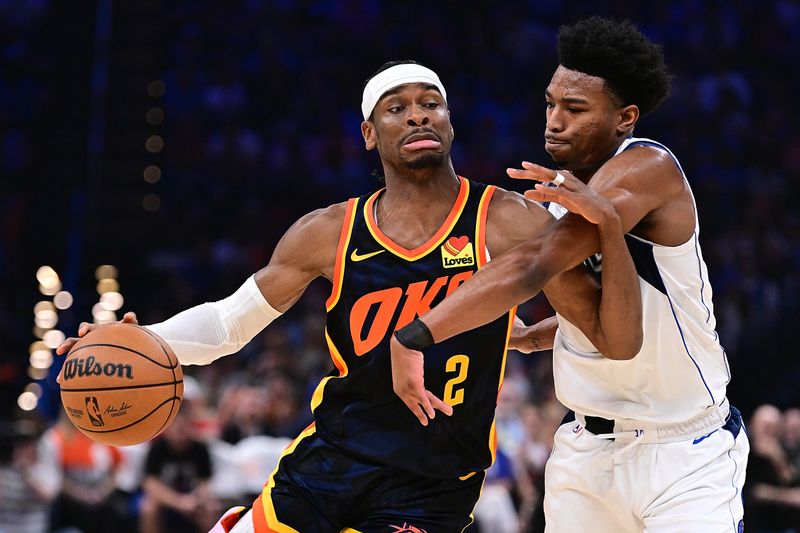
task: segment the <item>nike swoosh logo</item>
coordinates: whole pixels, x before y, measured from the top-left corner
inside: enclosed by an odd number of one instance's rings
[[[357,253],[357,249],[354,249],[350,257],[353,262],[357,262],[365,260],[382,253],[386,250],[380,250],[373,252],[360,255]]]

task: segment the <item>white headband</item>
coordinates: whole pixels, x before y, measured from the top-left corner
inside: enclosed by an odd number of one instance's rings
[[[421,65],[412,63],[395,65],[379,73],[369,80],[364,89],[361,107],[364,120],[368,120],[376,104],[386,92],[400,85],[411,83],[426,83],[436,86],[446,103],[446,92],[437,74],[430,69]]]

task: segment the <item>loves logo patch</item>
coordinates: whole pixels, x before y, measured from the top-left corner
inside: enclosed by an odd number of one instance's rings
[[[469,240],[468,236],[452,236],[441,246],[442,262],[444,268],[455,268],[465,266],[471,266],[475,264],[473,245]]]

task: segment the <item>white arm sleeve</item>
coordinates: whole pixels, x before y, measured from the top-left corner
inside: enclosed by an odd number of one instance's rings
[[[207,302],[184,311],[160,323],[144,326],[164,339],[172,348],[182,365],[203,365],[208,364],[221,357],[238,351],[269,324],[282,313],[276,310],[267,302],[257,285],[253,275],[233,295],[216,302]]]

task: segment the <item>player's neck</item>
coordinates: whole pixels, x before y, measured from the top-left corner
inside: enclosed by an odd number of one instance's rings
[[[451,206],[458,194],[460,182],[453,168],[452,163],[449,161],[441,166],[422,169],[404,169],[400,170],[385,168],[386,189],[382,195],[381,202],[386,206],[404,205],[410,207],[415,211],[420,210],[420,204],[429,208],[437,206]]]
[[[412,175],[399,175],[386,172],[386,190],[380,195],[376,208],[376,218],[381,230],[401,244],[423,242],[437,231],[451,210],[458,196],[461,184],[450,163],[441,168],[414,170]]]

